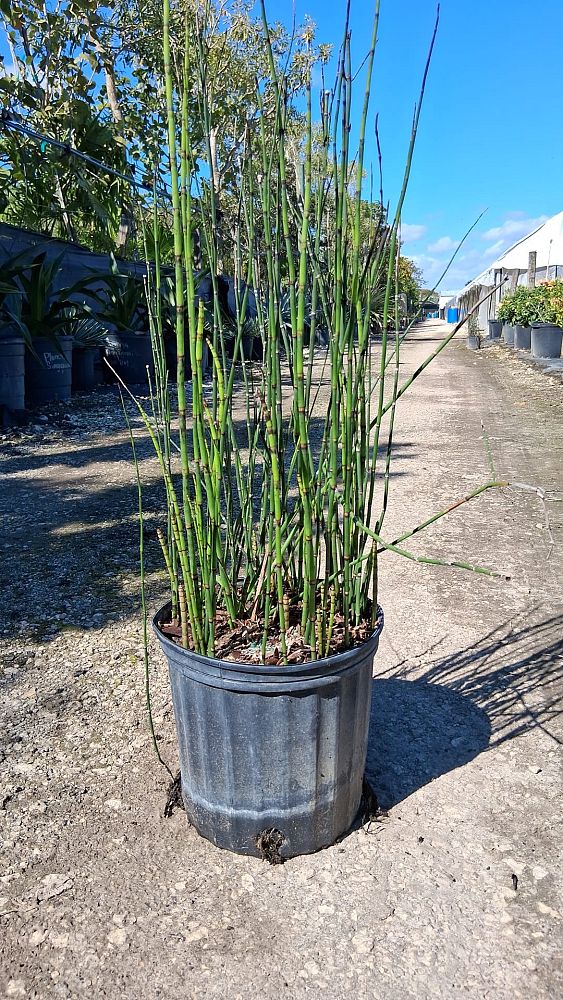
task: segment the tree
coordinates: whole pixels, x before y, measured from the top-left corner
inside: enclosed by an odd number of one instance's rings
[[[2,3],[1,23],[11,55],[11,65],[0,82],[9,117],[24,129],[29,128],[61,144],[70,146],[120,172],[128,170],[124,139],[118,131],[119,116],[117,106],[112,117],[103,112],[108,101],[101,96],[98,59],[89,51],[92,35],[87,3],[80,0],[53,5],[31,2]],[[0,187],[3,215],[7,220],[71,239],[83,239],[96,248],[110,248],[117,241],[120,224],[131,200],[129,186],[124,180],[95,169],[47,142],[37,142],[23,134],[5,129],[0,138]],[[105,93],[111,92],[111,72],[109,68],[105,76]]]
[[[57,141],[68,144],[126,174],[133,173],[150,188],[155,178],[165,219],[170,207],[167,191],[169,166],[162,158],[166,135],[166,113],[163,75],[161,0],[110,0],[101,7],[84,0],[5,0],[0,5],[0,26],[11,54],[11,64],[0,83],[8,110],[16,120]],[[266,76],[266,52],[261,24],[250,16],[250,4],[206,3],[203,7],[190,0],[175,0],[171,13],[172,60],[178,92],[187,94],[193,162],[205,157],[210,164],[211,175],[194,178],[203,198],[208,182],[228,242],[235,238],[234,214],[247,135],[257,114],[255,80]],[[4,132],[0,137],[2,213],[9,220],[73,239],[85,236],[92,245],[113,244],[138,199],[128,185],[51,151],[48,146],[41,149],[21,136]],[[302,42],[299,36],[292,56],[292,92],[287,93],[288,121],[292,118],[291,98],[301,85]],[[278,58],[285,59],[291,42],[279,24],[271,29]],[[205,90],[208,118],[202,120],[202,95]],[[195,37],[202,37],[206,52],[198,52]],[[192,53],[187,65],[184,60],[186,50]]]
[[[398,294],[406,295],[408,313],[413,313],[418,306],[423,276],[421,269],[417,267],[414,261],[406,257],[400,256],[398,263],[398,286],[396,290]]]

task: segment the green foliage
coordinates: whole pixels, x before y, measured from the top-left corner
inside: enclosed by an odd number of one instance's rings
[[[516,322],[516,307],[514,301],[514,293],[507,293],[502,299],[497,310],[497,318],[505,324],[511,325]]]
[[[333,634],[341,622],[343,646],[355,645],[355,627],[371,628],[377,619],[377,557],[385,548],[422,561],[381,536],[389,496],[395,410],[398,399],[453,336],[449,334],[411,376],[401,382],[401,334],[389,345],[388,326],[394,311],[395,282],[416,280],[411,266],[400,267],[398,233],[420,111],[417,105],[400,198],[391,223],[380,208],[362,197],[364,148],[378,20],[376,11],[367,65],[357,153],[350,150],[352,69],[349,32],[345,32],[336,90],[323,101],[320,124],[312,127],[312,50],[304,60],[306,107],[303,140],[297,154],[287,142],[289,80],[278,62],[261,3],[269,76],[259,81],[255,97],[259,111],[247,132],[238,181],[239,195],[234,260],[236,310],[232,364],[228,358],[220,292],[222,191],[214,183],[200,184],[198,202],[193,197],[194,184],[213,176],[213,144],[192,145],[191,121],[179,77],[187,87],[187,60],[197,58],[201,68],[201,128],[208,137],[214,127],[210,112],[215,91],[207,89],[208,24],[200,24],[194,54],[186,38],[183,76],[172,61],[169,0],[164,0],[164,43],[175,257],[174,293],[177,358],[177,411],[170,395],[163,357],[163,310],[159,307],[160,271],[149,272],[152,338],[157,376],[149,413],[136,401],[160,463],[167,499],[168,531],[159,535],[170,582],[172,609],[183,645],[205,654],[221,656],[226,648],[219,628],[251,621],[261,662],[283,662],[328,656],[333,652]],[[263,362],[259,368],[237,365],[247,324],[248,287],[255,291],[257,332],[262,342]],[[197,220],[213,286],[208,314],[196,288],[193,232]],[[201,367],[204,339],[208,341],[214,376],[210,398],[204,398]],[[316,327],[328,338],[326,359],[318,359],[312,346]],[[374,308],[381,311],[381,347],[371,335]],[[317,378],[325,380],[327,402],[319,408]],[[189,398],[184,383],[188,363],[194,381]],[[381,448],[383,425],[388,442]]]
[[[28,347],[32,348],[34,339],[38,337],[47,337],[57,345],[61,336],[70,335],[70,320],[85,315],[84,309],[72,302],[73,288],[61,288],[58,280],[61,268],[61,256],[48,261],[47,255],[43,252],[31,258],[29,253],[21,254],[7,262],[6,266],[19,290],[17,294],[6,296],[2,305],[2,318],[13,325]]]
[[[537,299],[535,305],[535,314],[531,322],[538,322],[550,324],[563,328],[563,280],[553,280],[542,283],[535,288]]]
[[[80,283],[80,287],[87,292],[96,304],[95,310],[97,319],[111,330],[122,333],[131,333],[148,334],[149,326],[146,295],[142,280],[128,274],[120,272],[117,260],[113,256],[110,273],[104,274],[93,272],[91,277]],[[94,283],[97,287],[91,290]]]
[[[124,139],[104,110],[99,81],[99,60],[91,53],[95,16],[83,2],[39,3],[13,2],[1,12],[0,24],[6,35],[11,54],[12,66],[1,82],[5,107],[16,121],[60,142],[70,145],[118,170],[127,170]],[[86,243],[94,249],[107,250],[114,246],[130,193],[128,184],[99,171],[51,146],[3,128],[0,134],[0,199],[2,217],[9,222],[50,234]]]
[[[0,26],[5,30],[13,66],[0,82],[6,109],[20,121],[126,174],[135,166],[138,178],[151,187],[155,176],[164,219],[169,210],[168,163],[165,156],[166,118],[162,45],[162,6],[160,0],[110,0],[101,7],[82,0],[16,0],[0,8]],[[252,17],[249,3],[196,5],[195,0],[173,0],[170,13],[171,65],[177,90],[185,93],[192,148],[209,161],[210,174],[193,178],[200,195],[211,185],[217,206],[216,221],[223,270],[232,273],[241,167],[249,131],[255,131],[258,111],[255,78],[266,81],[261,97],[269,111],[263,121],[270,128],[273,93],[267,82],[267,51],[262,23]],[[141,226],[146,203],[127,183],[96,170],[47,146],[43,149],[31,139],[3,131],[0,135],[0,216],[18,225],[81,242],[101,252],[116,249],[127,238],[129,254],[142,251]],[[311,45],[299,31],[292,45],[285,29],[278,25],[270,29],[275,56],[280,65],[288,59],[286,141],[298,150],[303,136],[303,118],[293,107],[294,96],[302,90]],[[198,57],[193,38],[204,20],[207,46],[204,63]],[[207,122],[200,115],[203,88],[206,94]],[[192,53],[184,66],[184,35]]]
[[[61,335],[73,336],[73,347],[86,348],[101,347],[104,343],[109,331],[106,325],[95,318],[84,314],[82,309],[72,305],[65,313],[64,323],[61,329]]]
[[[404,294],[407,298],[409,313],[414,312],[418,305],[420,298],[421,287],[423,276],[421,269],[417,267],[414,261],[400,255],[398,263],[398,286],[396,290],[398,294]]]
[[[548,323],[563,327],[563,280],[554,280],[539,284],[533,287],[519,286],[511,293],[505,295],[500,304],[497,313],[498,319],[506,323],[530,326],[536,323]]]

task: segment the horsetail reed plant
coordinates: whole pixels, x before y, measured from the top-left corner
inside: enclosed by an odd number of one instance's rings
[[[313,123],[313,69],[318,58],[311,30],[304,31],[298,53],[305,108],[296,158],[286,139],[295,125],[289,55],[279,56],[260,0],[263,70],[257,79],[253,114],[248,116],[235,179],[237,209],[233,232],[235,266],[232,358],[227,358],[224,317],[219,299],[221,198],[215,179],[208,8],[198,7],[194,22],[185,20],[184,59],[173,58],[170,37],[170,0],[163,0],[163,46],[174,235],[177,369],[177,417],[173,420],[170,389],[163,359],[159,260],[148,277],[152,342],[160,358],[149,410],[137,403],[158,456],[167,498],[168,530],[159,534],[170,583],[175,633],[182,644],[198,653],[273,663],[322,658],[365,640],[377,621],[377,558],[388,550],[417,561],[492,573],[465,561],[416,556],[401,547],[402,542],[445,515],[446,509],[390,542],[381,536],[389,498],[395,416],[403,393],[451,339],[450,333],[424,363],[401,385],[397,281],[400,247],[399,230],[438,15],[415,111],[403,182],[395,212],[389,221],[381,203],[366,201],[364,156],[379,20],[376,1],[355,154],[351,148],[354,76],[352,66],[348,8],[335,85],[321,95],[320,124]],[[204,305],[196,290],[194,236],[197,227],[212,281],[211,327],[205,330]],[[251,327],[263,346],[260,366],[244,361],[243,340]],[[207,333],[212,365],[212,384],[207,390],[202,377],[203,343]],[[195,105],[202,141],[193,141],[188,110]],[[503,483],[494,480],[451,506],[450,510]],[[379,348],[372,322],[376,304],[381,317]],[[323,334],[327,354],[315,353],[315,337]],[[186,386],[186,363],[192,372],[191,401]],[[328,401],[321,413],[321,382]]]

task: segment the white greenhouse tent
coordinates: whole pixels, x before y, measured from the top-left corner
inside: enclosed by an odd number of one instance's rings
[[[458,301],[462,310],[467,312],[490,290],[498,285],[498,290],[478,310],[478,326],[483,330],[487,330],[487,320],[495,317],[497,306],[502,294],[500,288],[508,290],[519,284],[527,284],[530,253],[536,252],[536,281],[542,281],[563,278],[563,211],[555,215],[535,230],[509,248],[467,285],[459,294]]]

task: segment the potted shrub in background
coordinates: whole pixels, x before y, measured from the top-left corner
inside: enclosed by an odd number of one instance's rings
[[[502,339],[507,346],[514,346],[514,324],[515,318],[514,295],[513,291],[505,294],[500,303],[497,312],[498,320],[502,322]]]
[[[149,327],[148,309],[144,285],[142,280],[128,274],[121,273],[116,259],[112,257],[110,273],[104,274],[97,273],[80,285],[95,302],[89,311],[106,327],[105,354],[115,372],[128,384],[146,383],[147,369],[154,377],[154,368]],[[94,281],[98,287],[92,291]]]
[[[480,334],[477,317],[476,315],[471,315],[468,322],[467,343],[468,350],[478,350],[480,347]]]
[[[108,335],[107,327],[94,318],[72,308],[68,314],[68,331],[73,336],[72,359],[72,391],[87,391],[96,387],[103,380],[102,373],[99,368],[102,352],[105,348]]]
[[[554,280],[539,284],[535,289],[534,306],[534,317],[531,322],[531,353],[533,357],[542,358],[559,358],[561,354],[563,335],[563,280]]]
[[[160,298],[161,304],[161,317],[166,364],[169,376],[174,381],[176,377],[177,362],[176,343],[176,294],[174,278],[168,275],[161,278]],[[213,328],[213,314],[212,285],[208,276],[195,275],[195,284],[197,299],[203,301],[205,306],[205,314],[204,331],[206,338]],[[206,340],[204,340],[202,351],[202,373],[208,372],[209,364],[209,354]],[[185,365],[185,378],[191,378],[190,358],[186,358]],[[155,312],[156,301],[154,294],[151,298],[151,306]],[[223,314],[223,323],[225,319]]]
[[[25,342],[25,397],[27,405],[36,406],[53,401],[70,399],[71,393],[72,353],[72,336],[69,330],[68,312],[73,306],[71,298],[72,289],[59,287],[61,256],[49,260],[46,253],[42,252],[31,259],[21,256],[14,277],[19,289],[19,294],[10,297],[10,304],[5,307],[5,316]]]
[[[287,183],[286,136],[289,116],[287,59],[273,48],[263,2],[261,8],[265,73],[256,93],[256,113],[248,127],[238,181],[241,229],[237,244],[237,271],[244,281],[238,290],[233,357],[239,356],[247,315],[248,289],[253,287],[264,363],[235,387],[235,365],[227,362],[215,283],[208,343],[213,371],[212,397],[204,400],[201,365],[207,317],[195,284],[193,180],[211,175],[206,146],[194,150],[188,120],[187,85],[195,63],[203,135],[210,126],[205,12],[194,38],[186,27],[184,66],[170,60],[170,3],[164,0],[164,49],[171,187],[174,207],[177,411],[168,392],[161,309],[149,310],[157,378],[149,412],[136,400],[159,462],[167,498],[166,526],[158,533],[170,584],[170,601],[154,617],[154,628],[169,665],[179,747],[182,789],[187,815],[198,831],[220,847],[277,860],[326,847],[349,828],[359,807],[366,755],[373,661],[384,620],[378,604],[378,559],[387,550],[420,562],[475,567],[414,555],[403,547],[409,537],[447,513],[442,511],[397,538],[386,540],[383,534],[390,489],[395,415],[399,399],[465,322],[450,330],[430,356],[406,379],[402,376],[398,297],[392,293],[400,245],[398,233],[428,66],[416,112],[402,189],[392,221],[364,198],[364,148],[378,19],[375,15],[356,155],[349,148],[351,113],[350,35],[346,26],[334,95],[323,94],[320,123],[312,126],[312,73],[315,59],[310,28],[302,35],[300,56],[307,106],[301,159],[302,193],[294,202]],[[197,209],[211,274],[218,274],[216,189],[204,183]],[[319,308],[328,344],[320,356],[315,354],[313,333],[305,329]],[[371,337],[373,304],[382,301],[381,338]],[[187,362],[193,374],[189,414],[185,380]],[[289,295],[288,321],[280,311],[286,289]],[[159,290],[159,268],[147,278]],[[465,501],[496,484],[480,486]]]

